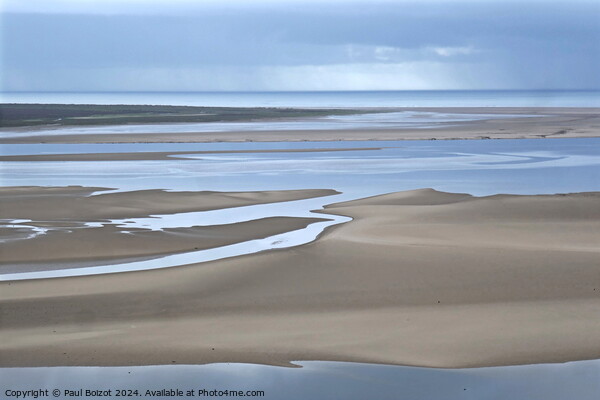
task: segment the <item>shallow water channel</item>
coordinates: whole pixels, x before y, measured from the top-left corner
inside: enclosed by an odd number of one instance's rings
[[[3,155],[148,151],[200,151],[377,147],[381,149],[340,152],[251,153],[190,155],[187,159],[152,161],[68,162],[0,162],[0,185],[5,186],[37,185],[48,186],[80,185],[113,188],[121,191],[147,189],[241,191],[328,188],[340,191],[342,195],[314,199],[180,215],[169,215],[115,222],[124,225],[160,229],[164,227],[221,224],[272,216],[314,216],[330,218],[329,222],[316,223],[303,230],[220,248],[131,263],[47,272],[48,276],[58,276],[62,273],[98,273],[110,268],[121,270],[170,267],[299,244],[312,240],[325,228],[346,219],[309,212],[330,203],[398,191],[428,187],[442,191],[470,193],[479,196],[501,193],[530,194],[600,191],[600,139],[522,140],[366,142],[232,143],[195,144],[1,145],[0,150]],[[40,389],[60,390],[58,398],[66,398],[64,390],[89,389],[115,390],[140,390],[140,398],[174,398],[169,396],[142,397],[146,390],[179,389],[184,391],[197,390],[263,390],[267,399],[363,399],[367,398],[390,399],[597,399],[600,393],[600,360],[557,364],[452,370],[328,362],[299,362],[301,369],[242,364],[218,364],[194,366],[7,368],[0,369],[2,398],[15,398],[8,391]],[[26,276],[4,274],[0,280],[22,279]]]

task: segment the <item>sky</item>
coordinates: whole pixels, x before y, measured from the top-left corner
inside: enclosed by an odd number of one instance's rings
[[[453,1],[449,0],[320,0],[236,1],[214,0],[0,0],[0,91],[285,91],[308,90],[413,90],[494,89],[600,89],[600,0]]]

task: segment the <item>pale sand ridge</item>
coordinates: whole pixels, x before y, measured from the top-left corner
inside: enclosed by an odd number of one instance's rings
[[[357,151],[376,150],[382,149],[373,147],[369,148],[322,148],[300,149],[248,150],[207,151],[153,152],[117,153],[89,153],[67,154],[46,154],[24,155],[0,156],[0,162],[13,161],[23,162],[24,161],[123,161],[146,160],[190,160],[190,155],[233,154],[264,153],[290,153],[323,152]]]

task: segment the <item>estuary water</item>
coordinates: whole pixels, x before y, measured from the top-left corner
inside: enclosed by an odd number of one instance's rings
[[[124,134],[171,133],[252,131],[341,130],[409,128],[416,129],[437,128],[469,121],[478,121],[492,119],[512,118],[518,116],[507,114],[464,114],[433,112],[402,111],[319,117],[309,118],[261,121],[237,122],[221,122],[158,124],[131,124],[123,125],[89,126],[47,127],[20,129],[0,129],[1,138],[11,138],[44,135],[48,136],[77,134],[79,135]],[[528,115],[517,115],[521,118],[528,117]]]
[[[516,140],[294,143],[120,144],[53,145],[49,144],[1,145],[0,151],[5,155],[147,151],[214,151],[271,149],[350,148],[365,147],[378,149],[329,152],[191,154],[185,158],[155,161],[66,162],[0,162],[0,186],[36,185],[51,186],[76,185],[107,187],[116,190],[161,189],[235,191],[322,188],[337,189],[342,195],[282,204],[265,205],[242,217],[235,217],[236,210],[194,215],[157,217],[151,221],[141,219],[128,223],[157,230],[165,226],[229,223],[239,218],[256,218],[267,215],[302,215],[331,202],[398,191],[429,187],[443,191],[471,193],[480,196],[500,193],[543,194],[600,190],[600,139],[522,139]],[[100,397],[85,394],[85,390],[110,390],[113,398],[118,390],[139,391],[137,398],[215,398],[226,390],[263,391],[265,399],[427,399],[525,399],[530,400],[597,399],[600,392],[600,361],[593,360],[568,363],[452,370],[312,361],[297,362],[304,368],[286,368],[245,364],[218,364],[191,366],[10,368],[0,368],[0,397],[12,399],[21,391],[37,390],[60,399],[96,399]],[[312,225],[313,232],[290,232],[279,238],[262,240],[252,251],[265,250],[286,242],[293,246],[298,238],[306,240],[326,226]],[[200,254],[188,253],[180,264],[201,261]],[[146,396],[146,390],[165,391],[163,395]],[[166,390],[182,390],[182,396],[168,396]],[[82,390],[82,396],[72,397],[65,390]],[[153,265],[177,267],[157,258]],[[229,248],[216,258],[231,256],[233,250]],[[194,396],[187,396],[188,390],[195,390]]]
[[[500,193],[529,194],[555,193],[599,190],[600,138],[571,138],[567,139],[535,139],[416,141],[220,143],[91,144],[5,144],[0,147],[1,155],[148,152],[161,151],[165,152],[283,150],[265,153],[226,153],[178,155],[168,160],[45,162],[0,162],[0,186],[42,185],[47,186],[81,185],[131,190],[151,189],[237,191],[329,188],[357,197],[428,187],[443,191],[465,192],[480,196]],[[288,152],[284,150],[330,149],[349,151]]]
[[[327,227],[348,221],[348,218],[313,212],[333,203],[398,191],[425,188],[483,196],[501,193],[520,194],[545,194],[592,191],[600,191],[600,139],[578,139],[518,140],[415,141],[395,142],[378,141],[358,142],[217,143],[129,144],[74,144],[70,145],[30,144],[2,145],[1,152],[6,155],[73,153],[89,153],[142,151],[223,151],[272,149],[286,150],[333,149],[345,148],[349,151],[186,154],[168,160],[146,161],[0,162],[0,182],[2,186],[58,186],[77,185],[109,188],[113,191],[160,189],[179,191],[247,191],[303,189],[336,189],[340,195],[304,200],[204,212],[185,213],[111,222],[126,229],[135,227],[150,230],[226,224],[278,216],[324,218],[328,220],[312,224],[303,229],[214,249],[198,251],[145,260],[125,260],[81,268],[76,265],[58,267],[50,265],[29,267],[0,265],[0,280],[30,279],[117,272],[172,267],[299,245],[312,241]],[[45,234],[42,229],[31,227],[31,235]],[[2,222],[8,226],[16,222],[8,220]]]
[[[154,399],[249,398],[298,400],[313,399],[336,400],[363,400],[367,399],[390,400],[558,400],[574,399],[581,400],[596,400],[600,391],[600,360],[567,363],[464,369],[441,369],[335,362],[304,361],[295,363],[303,368],[287,368],[248,364],[179,365],[134,367],[64,367],[42,368],[5,368],[0,370],[6,384],[0,384],[6,399],[17,396],[6,396],[6,390],[47,390],[50,398],[55,390],[59,399],[97,399],[102,397],[85,395],[85,390],[110,391],[113,399],[119,393],[139,393],[132,398]],[[65,390],[82,391],[82,396],[65,396]],[[242,392],[244,396],[225,394],[233,391]],[[146,396],[147,391],[165,395]]]

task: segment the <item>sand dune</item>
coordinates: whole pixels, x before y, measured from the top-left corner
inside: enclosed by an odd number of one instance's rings
[[[420,189],[332,205],[324,212],[352,216],[354,221],[328,230],[317,242],[298,247],[179,268],[109,275],[0,283],[0,366],[63,365],[127,365],[222,362],[246,362],[284,365],[293,360],[338,360],[443,367],[460,367],[553,362],[600,358],[600,193],[543,196],[494,196],[482,198]]]

